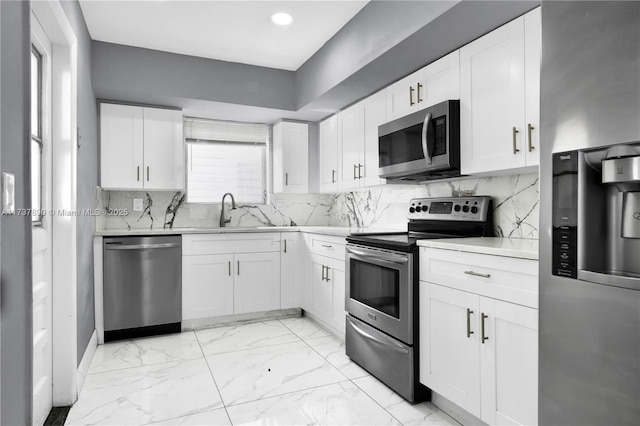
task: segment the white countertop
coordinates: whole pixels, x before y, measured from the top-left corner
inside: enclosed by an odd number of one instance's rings
[[[305,232],[344,237],[352,233],[361,232],[401,232],[407,230],[391,229],[365,228],[349,227],[327,226],[265,226],[261,227],[234,227],[212,228],[180,228],[164,229],[160,228],[148,229],[107,229],[94,232],[94,236],[129,236],[152,235],[160,235],[205,234],[234,233],[253,233],[276,232]]]
[[[481,237],[477,238],[461,238],[420,240],[417,242],[418,246],[460,251],[526,259],[538,260],[538,251],[539,241],[534,239],[523,239],[492,237]]]

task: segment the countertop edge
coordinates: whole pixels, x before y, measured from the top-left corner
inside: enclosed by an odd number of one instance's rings
[[[423,240],[419,240],[417,244],[421,247],[427,247],[457,251],[491,255],[539,261],[539,253],[537,248],[538,240],[528,239],[516,239],[496,237],[486,237],[483,238],[445,239]]]

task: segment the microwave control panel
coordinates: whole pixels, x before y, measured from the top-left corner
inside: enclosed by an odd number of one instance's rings
[[[552,275],[573,278],[577,278],[577,263],[578,251],[577,247],[578,231],[578,216],[577,212],[578,204],[578,151],[573,151],[553,154],[553,171],[552,226]]]

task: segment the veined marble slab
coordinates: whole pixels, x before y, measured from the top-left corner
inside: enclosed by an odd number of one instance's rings
[[[418,246],[460,251],[526,259],[538,260],[539,241],[532,239],[506,238],[492,237],[480,237],[478,238],[461,238],[443,239],[421,240],[417,242]]]

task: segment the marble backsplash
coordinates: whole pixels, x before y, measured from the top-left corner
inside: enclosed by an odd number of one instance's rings
[[[417,197],[492,195],[494,202],[494,219],[496,236],[538,239],[539,207],[539,183],[537,174],[518,175],[464,179],[416,185],[385,185],[361,190],[335,194],[276,194],[271,196],[271,204],[261,205],[240,205],[233,211],[227,203],[226,215],[232,221],[226,226],[339,226],[406,229],[406,215],[409,199]],[[96,208],[113,210],[116,214],[122,209],[128,209],[128,214],[100,216],[96,217],[96,230],[127,229],[200,228],[218,227],[219,222],[220,204],[195,204],[185,203],[183,193],[164,192],[108,191],[96,188]],[[133,198],[143,198],[143,212],[132,212]]]

